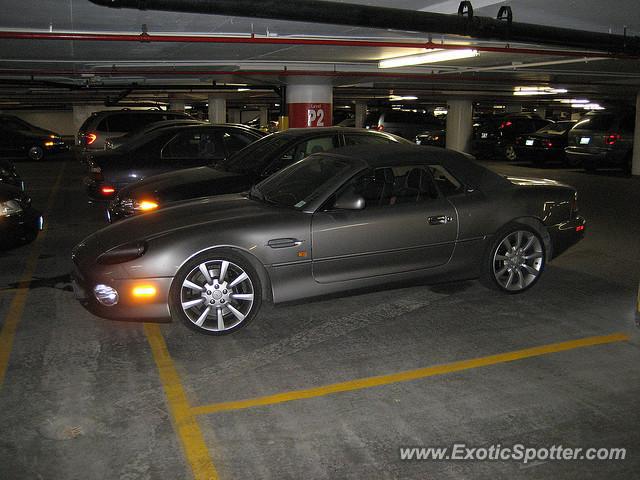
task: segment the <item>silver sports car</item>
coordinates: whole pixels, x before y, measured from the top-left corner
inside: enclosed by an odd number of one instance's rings
[[[439,148],[396,145],[354,147],[311,155],[264,180],[247,193],[212,197],[179,203],[144,216],[127,219],[94,233],[73,250],[75,292],[89,310],[100,316],[117,319],[175,319],[202,333],[221,335],[240,329],[256,317],[263,301],[284,302],[367,287],[377,287],[426,278],[432,282],[480,278],[487,286],[509,293],[521,293],[537,283],[548,260],[582,238],[586,221],[578,215],[576,189],[547,179],[505,178],[484,168],[464,154]]]

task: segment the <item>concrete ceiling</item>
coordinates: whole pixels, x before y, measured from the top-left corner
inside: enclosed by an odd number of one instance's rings
[[[170,95],[192,100],[204,99],[213,89],[213,83],[245,83],[264,87],[286,84],[290,76],[303,74],[331,81],[336,88],[336,102],[362,98],[386,98],[390,90],[402,94],[415,94],[428,103],[452,96],[504,101],[513,100],[512,92],[515,85],[550,85],[567,89],[570,96],[588,95],[595,100],[629,101],[640,87],[640,62],[636,59],[614,59],[585,61],[579,57],[557,55],[483,52],[475,58],[407,68],[383,70],[377,68],[377,60],[423,51],[385,45],[353,47],[317,45],[108,41],[5,39],[0,40],[0,109],[19,104],[54,106],[122,98],[128,101],[166,101]],[[1,32],[123,34],[139,35],[145,27],[150,35],[184,35],[278,39],[286,41],[299,39],[427,42],[428,34],[246,18],[104,8],[84,0],[2,0]],[[615,5],[599,0],[516,0],[503,2],[477,0],[473,2],[475,15],[494,17],[501,5],[511,5],[515,21],[602,32],[640,34],[640,15],[636,0],[616,0]],[[366,1],[350,0],[346,2],[455,14],[459,2],[434,0]],[[261,103],[277,101],[277,95],[268,89],[247,92],[223,92],[233,100]],[[506,45],[448,35],[437,35],[432,41],[498,47]],[[560,49],[556,47],[512,44],[508,46],[540,49]]]

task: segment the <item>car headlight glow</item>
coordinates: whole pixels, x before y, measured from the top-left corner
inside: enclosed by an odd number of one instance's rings
[[[117,290],[110,286],[102,284],[99,284],[94,287],[93,291],[96,298],[102,305],[108,306],[112,306],[118,304],[119,296]]]
[[[129,198],[124,198],[117,202],[117,206],[125,212],[130,214],[153,211],[159,207],[158,202],[149,199],[141,200]]]
[[[23,210],[21,204],[16,200],[9,200],[4,202],[0,202],[0,216],[5,217],[21,213]]]

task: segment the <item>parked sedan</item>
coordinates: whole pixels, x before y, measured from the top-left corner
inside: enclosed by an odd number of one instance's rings
[[[43,223],[42,217],[39,212],[32,208],[30,197],[18,187],[0,182],[0,247],[4,248],[35,239],[38,232],[42,229]]]
[[[565,157],[565,148],[567,145],[568,132],[576,122],[574,121],[560,121],[548,125],[530,135],[524,135],[516,138],[515,147],[517,158],[521,160],[530,161],[536,165],[541,166],[550,161],[559,161],[571,166],[577,166],[574,161]]]
[[[516,137],[526,134],[532,133],[552,123],[533,113],[512,113],[501,116],[484,119],[474,132],[474,149],[479,155],[488,156],[493,156],[510,161],[514,161],[518,158],[515,146]]]
[[[130,142],[115,150],[107,150],[92,154],[89,158],[90,175],[85,179],[85,186],[90,199],[94,201],[108,201],[122,188],[148,176],[170,171],[205,165],[220,161],[265,135],[257,130],[237,125],[202,125],[177,125],[156,130],[145,136]]]
[[[178,119],[164,120],[149,124],[120,136],[107,138],[104,143],[104,149],[109,150],[116,149],[127,143],[143,138],[152,133],[153,131],[171,126],[204,124],[206,123],[195,119],[187,119],[182,118]]]
[[[91,312],[112,319],[173,318],[200,332],[219,336],[242,328],[257,316],[263,299],[277,303],[344,292],[361,287],[391,287],[394,282],[426,278],[437,282],[481,277],[486,285],[506,293],[522,293],[537,283],[547,262],[583,236],[586,221],[577,214],[576,190],[550,180],[501,177],[476,163],[464,154],[440,148],[393,144],[355,147],[311,155],[270,176],[246,194],[233,194],[179,203],[148,215],[131,218],[104,228],[82,241],[73,251],[75,293]]]
[[[153,211],[162,206],[172,202],[206,196],[241,192],[280,169],[305,157],[310,154],[350,145],[369,144],[410,143],[408,141],[390,134],[361,129],[335,128],[312,128],[292,129],[267,136],[227,159],[209,166],[188,169],[150,177],[122,189],[109,205],[107,215],[111,222],[131,215]]]
[[[415,143],[418,145],[427,145],[439,147],[444,148],[446,145],[446,130],[443,128],[438,128],[426,131],[421,133],[415,137]]]
[[[32,125],[21,119],[12,115],[0,115],[0,154],[9,157],[24,157],[36,161],[42,160],[47,156],[51,154],[66,151],[68,148],[59,134]]]

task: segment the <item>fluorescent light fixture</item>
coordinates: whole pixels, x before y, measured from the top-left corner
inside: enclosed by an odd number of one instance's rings
[[[248,91],[251,89],[247,88],[238,88],[237,91],[240,92]]]
[[[543,95],[552,95],[564,93],[568,93],[566,89],[548,87],[544,86],[519,86],[514,88],[513,96],[520,96]]]
[[[563,104],[586,104],[591,103],[589,100],[585,99],[556,99],[554,100]]]
[[[390,95],[389,98],[392,101],[405,101],[416,100],[419,98],[416,96],[404,96],[394,95]]]
[[[589,104],[584,104],[572,105],[572,107],[578,108],[582,108],[586,110],[602,110],[606,109],[597,103],[587,103]]]
[[[478,56],[478,51],[473,49],[446,50],[440,49],[430,49],[423,53],[414,55],[410,55],[385,59],[379,61],[378,68],[392,68],[415,65],[426,64],[473,57]]]

